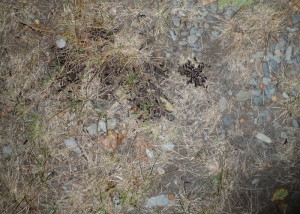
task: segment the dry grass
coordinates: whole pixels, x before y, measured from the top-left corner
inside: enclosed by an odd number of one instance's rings
[[[265,154],[249,153],[245,159],[245,152],[238,150],[230,144],[227,138],[220,137],[220,121],[222,114],[216,101],[218,97],[213,94],[217,84],[209,81],[208,91],[188,85],[182,77],[176,74],[167,79],[161,79],[160,83],[167,97],[172,97],[177,122],[170,122],[163,118],[154,124],[149,120],[137,122],[138,114],[129,114],[131,107],[129,90],[135,86],[136,76],[132,75],[134,67],[145,81],[149,75],[145,67],[145,63],[155,66],[160,65],[162,56],[156,53],[168,45],[164,38],[171,7],[165,2],[128,1],[123,3],[111,1],[98,3],[94,1],[63,1],[53,9],[43,1],[38,0],[25,3],[6,4],[1,15],[1,86],[0,113],[1,135],[0,147],[11,146],[13,152],[7,157],[1,156],[0,177],[0,210],[5,213],[125,213],[133,207],[137,213],[153,213],[155,210],[144,210],[143,201],[150,196],[163,193],[176,195],[173,201],[160,212],[169,213],[196,213],[200,211],[204,213],[220,213],[227,204],[230,194],[238,185],[241,174],[252,174],[264,169]],[[249,41],[256,44],[255,49],[265,44],[264,36],[278,30],[282,22],[280,13],[264,7],[268,14],[280,18],[276,21],[266,21],[261,8],[255,8],[258,20],[248,8],[241,12],[240,19],[232,19],[223,30],[231,35],[234,26],[240,26],[233,34],[238,36],[240,31],[244,33],[233,49],[233,53],[238,54]],[[126,140],[119,150],[111,152],[102,145],[106,132],[92,137],[85,129],[90,125],[104,118],[117,118],[119,122],[115,132],[126,134]],[[66,147],[63,141],[67,138],[75,138],[81,151],[80,155]],[[55,47],[55,40],[58,35],[68,40],[67,48],[61,50]],[[286,156],[279,157],[288,162],[299,154],[288,152],[296,149],[296,144],[290,144]],[[174,151],[164,151],[163,144],[168,141],[175,143]],[[150,159],[145,156],[145,149],[152,150],[156,158]],[[242,22],[241,16],[253,17],[250,21]],[[271,28],[266,31],[263,26],[267,23],[271,23]],[[33,24],[34,18],[39,18],[42,24]],[[226,59],[235,66],[233,59],[233,54]],[[252,31],[260,40],[252,41]],[[255,167],[247,169],[248,164],[255,162]],[[186,9],[174,8],[176,13]],[[158,168],[162,168],[166,172],[160,174]],[[267,22],[258,24],[259,19]],[[254,148],[249,145],[248,151]]]
[[[277,9],[276,5],[264,4],[255,4],[257,5],[241,8],[229,21],[225,21],[224,25],[221,27],[223,38],[222,45],[228,52],[227,56],[223,59],[224,63],[228,63],[230,69],[244,73],[249,73],[252,56],[256,51],[264,51],[268,44],[274,38],[276,38],[281,31],[284,24],[287,12]]]

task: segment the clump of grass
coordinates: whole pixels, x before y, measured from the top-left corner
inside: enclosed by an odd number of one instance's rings
[[[245,72],[249,70],[250,60],[252,59],[252,55],[257,51],[262,50],[264,51],[271,39],[276,37],[282,31],[286,16],[285,15],[286,12],[278,9],[273,5],[267,4],[256,4],[252,6],[243,7],[235,13],[233,17],[229,21],[225,21],[224,25],[221,27],[222,33],[222,46],[228,50],[228,53],[224,60],[232,70]]]

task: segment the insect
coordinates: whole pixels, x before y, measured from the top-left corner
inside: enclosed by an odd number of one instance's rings
[[[200,86],[201,86],[207,89],[207,87],[209,86],[205,85],[207,78],[203,73],[203,69],[206,67],[210,67],[211,66],[201,62],[197,65],[199,66],[195,66],[189,59],[186,63],[181,66],[180,66],[178,70],[179,74],[187,76],[189,78],[190,78],[187,82],[187,84],[192,83],[194,83],[195,87]],[[196,58],[193,59],[197,62]]]

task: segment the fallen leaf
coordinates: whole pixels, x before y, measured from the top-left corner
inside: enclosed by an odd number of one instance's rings
[[[104,149],[109,152],[113,152],[117,150],[120,146],[120,145],[124,143],[127,137],[125,135],[108,130],[107,135],[107,136],[100,138],[100,142]]]
[[[168,101],[164,98],[162,97],[160,97],[160,100],[164,103],[165,107],[166,110],[170,112],[176,111],[175,110],[175,109],[173,105]]]
[[[281,189],[277,189],[273,194],[272,199],[271,197],[271,201],[283,201],[288,195],[288,191],[286,189],[282,188]]]
[[[155,151],[156,151],[156,149],[153,145],[146,141],[145,140],[143,136],[137,136],[135,144],[137,155],[142,159],[147,160],[147,155],[146,150]]]

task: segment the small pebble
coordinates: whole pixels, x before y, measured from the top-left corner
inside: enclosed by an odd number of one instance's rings
[[[256,80],[252,79],[251,79],[249,83],[250,85],[254,86],[258,86],[258,82]]]
[[[145,151],[148,158],[153,159],[155,155],[154,153],[155,152],[149,149],[145,149],[147,150]]]
[[[107,132],[107,128],[106,123],[104,120],[100,120],[98,123],[98,130],[103,132]]]
[[[191,35],[187,37],[187,42],[190,44],[194,44],[197,40],[198,39],[196,35]]]
[[[5,158],[9,157],[12,153],[13,151],[11,146],[4,146],[2,149],[2,153],[4,158]]]
[[[266,143],[272,143],[272,142],[271,138],[262,133],[258,132],[256,132],[255,137],[260,140]]]
[[[191,27],[190,31],[190,35],[195,35],[197,30],[195,27]]]
[[[66,45],[66,40],[63,38],[57,38],[56,40],[56,44],[57,48],[61,49],[65,47]]]
[[[178,44],[182,46],[187,44],[187,42],[185,41],[179,41]]]
[[[166,142],[166,143],[162,145],[162,149],[166,151],[172,151],[175,147],[175,145],[171,142]]]
[[[86,128],[86,129],[90,135],[94,135],[98,134],[98,130],[96,129],[98,129],[97,124],[93,124],[89,126]]]
[[[270,75],[269,66],[267,62],[264,62],[262,65],[263,73],[264,77],[269,77]]]
[[[172,114],[168,114],[167,117],[168,120],[170,121],[174,121],[175,119],[175,118]]]
[[[200,29],[199,28],[196,32],[196,36],[200,37],[200,35],[201,37],[204,32],[204,30]]]
[[[219,101],[219,104],[221,112],[225,111],[226,110],[228,101],[227,100],[225,97],[221,97]]]
[[[188,36],[189,34],[190,33],[186,31],[182,31],[184,32],[181,32],[181,36]]]
[[[165,174],[165,170],[163,168],[159,167],[157,169],[158,174],[161,175]]]
[[[189,44],[189,47],[194,51],[200,52],[203,51],[203,47],[197,44]]]
[[[277,102],[278,100],[279,99],[275,96],[272,96],[271,98],[272,102]]]
[[[282,131],[280,135],[282,139],[283,138],[285,139],[288,138],[288,133],[284,131]]]
[[[263,80],[264,85],[266,85],[266,86],[270,84],[272,80],[270,78],[266,77],[264,77]]]
[[[299,128],[299,124],[297,120],[295,119],[293,119],[292,122],[292,126],[295,128]]]
[[[179,17],[174,15],[173,17],[172,15],[172,19],[173,23],[176,27],[180,27],[180,18]]]
[[[164,207],[168,205],[171,201],[168,197],[168,195],[162,194],[161,195],[155,196],[154,196],[150,198],[146,201],[145,206],[147,208]]]
[[[232,124],[232,120],[230,115],[227,114],[223,116],[225,117],[222,118],[223,125],[226,126],[230,126]]]
[[[256,178],[252,180],[252,185],[258,185],[260,181],[260,179],[258,178]]]
[[[292,46],[288,46],[287,50],[286,51],[286,61],[288,64],[292,64],[293,63],[292,58],[292,53],[293,49]]]
[[[240,90],[235,96],[236,96],[237,100],[243,102],[241,101],[245,101],[251,98],[251,92],[249,91],[244,90]]]
[[[251,90],[252,97],[253,96],[260,96],[261,94],[261,90]]]
[[[281,62],[281,56],[274,56],[273,60],[274,59],[278,64]]]
[[[177,40],[177,36],[174,30],[170,30],[169,32],[171,37],[173,41],[176,41]]]
[[[289,95],[285,92],[283,92],[282,96],[287,99],[289,99]]]
[[[77,153],[81,153],[81,151],[79,147],[78,148],[78,144],[77,141],[73,138],[67,138],[69,139],[65,139],[64,142],[66,146],[67,147]]]

